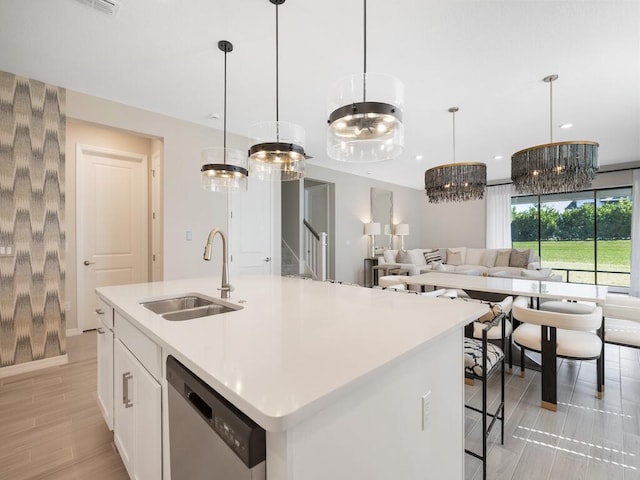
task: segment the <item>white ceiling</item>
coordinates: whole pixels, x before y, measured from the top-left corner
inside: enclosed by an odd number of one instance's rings
[[[280,9],[280,120],[298,123],[307,130],[306,150],[314,164],[420,189],[425,169],[452,160],[451,105],[461,108],[456,117],[456,160],[487,162],[489,181],[510,178],[510,155],[517,150],[549,141],[549,89],[540,79],[555,72],[561,77],[554,84],[554,140],[591,140],[600,142],[600,166],[640,161],[640,2],[636,0],[368,0],[368,72],[392,73],[405,83],[405,152],[398,160],[369,164],[345,164],[328,159],[325,152],[327,97],[332,82],[362,70],[363,48],[362,40],[363,4],[361,0],[288,0]],[[124,0],[117,15],[110,18],[74,0],[0,0],[0,69],[133,106],[221,129],[223,120],[208,118],[211,113],[222,113],[223,53],[217,49],[217,40],[226,39],[235,45],[228,57],[228,131],[245,135],[255,121],[275,120],[275,7],[267,0]],[[556,127],[569,122],[575,126],[564,131]]]

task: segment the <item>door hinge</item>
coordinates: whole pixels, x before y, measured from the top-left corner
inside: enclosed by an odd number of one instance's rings
[[[230,262],[233,262],[233,255],[231,255],[230,258]]]
[[[156,218],[156,214],[154,211],[152,214],[152,219],[155,220]]]
[[[156,256],[154,253],[152,256],[152,261],[156,261]]]
[[[152,177],[154,177],[155,179],[156,174],[156,170],[154,169],[150,170],[152,171]]]

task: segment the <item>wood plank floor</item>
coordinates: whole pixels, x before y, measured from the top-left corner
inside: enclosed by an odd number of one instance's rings
[[[96,332],[88,332],[82,335],[67,338],[69,364],[0,379],[0,479],[15,480],[27,479],[68,480],[127,480],[128,476],[113,443],[113,435],[108,429],[97,405],[96,392]]]
[[[490,438],[491,443],[486,478],[493,480],[557,479],[568,480],[604,479],[611,480],[640,480],[640,350],[606,344],[605,359],[605,395],[601,401],[596,398],[596,372],[595,361],[584,362],[560,360],[558,366],[558,412],[553,412],[540,408],[541,390],[541,374],[528,369],[524,379],[514,367],[514,375],[506,375],[506,416],[504,446],[499,443],[499,422],[495,426]],[[466,446],[476,451],[481,452],[479,414],[468,412],[466,418]],[[465,459],[466,480],[482,480],[481,462],[467,455]],[[466,400],[475,406],[481,407],[481,383],[477,382],[474,386],[465,386]],[[498,397],[499,377],[495,375],[490,381],[490,401],[496,402]]]
[[[606,345],[606,388],[603,400],[595,398],[595,362],[562,361],[559,365],[559,406],[555,413],[540,408],[541,375],[528,369],[524,379],[517,374],[506,376],[506,402],[505,444],[494,443],[499,432],[499,423],[491,435],[487,477],[492,480],[602,479],[613,480],[640,480],[640,350]],[[69,364],[0,380],[0,479],[127,480],[127,474],[113,444],[113,434],[108,431],[97,405],[96,396],[96,344],[95,331],[67,339]],[[478,450],[480,443],[479,415],[469,411],[466,418],[466,446]],[[480,461],[465,455],[466,480],[480,480],[482,476]],[[480,406],[480,382],[466,388],[467,402]],[[497,382],[495,377],[490,383],[490,401],[497,400]]]

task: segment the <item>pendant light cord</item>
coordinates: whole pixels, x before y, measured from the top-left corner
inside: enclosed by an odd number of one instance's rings
[[[452,142],[453,160],[454,165],[456,161],[456,133],[455,120],[455,116],[456,110],[452,109],[452,119],[453,129]]]
[[[553,79],[549,82],[550,86],[550,143],[553,143]]]
[[[226,134],[227,126],[227,52],[225,49],[224,56],[224,95],[223,118],[223,132],[224,164],[228,163],[227,162],[227,132]]]
[[[364,6],[364,26],[363,30],[364,34],[364,40],[363,44],[364,50],[364,63],[363,72],[364,70],[363,79],[363,102],[366,102],[366,86],[367,64],[367,0],[363,0]]]
[[[279,21],[278,8],[280,1],[275,1],[276,9],[276,138],[278,143],[280,141],[279,134],[280,127],[279,124]]]

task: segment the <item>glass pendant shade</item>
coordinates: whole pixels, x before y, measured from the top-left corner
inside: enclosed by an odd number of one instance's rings
[[[558,75],[553,74],[543,78],[544,83],[549,83],[550,91],[550,143],[531,147],[514,153],[511,158],[511,179],[517,192],[537,195],[555,193],[563,193],[584,190],[589,188],[599,168],[598,157],[599,144],[591,141],[579,141],[553,142],[553,82],[558,79]]]
[[[351,75],[335,85],[330,94],[328,104],[329,115],[327,134],[327,153],[330,158],[346,162],[378,162],[398,157],[404,151],[404,128],[402,120],[404,97],[404,85],[392,75],[365,73]]]
[[[215,192],[238,191],[246,191],[248,183],[247,159],[246,154],[242,151],[234,149],[219,147],[211,147],[201,150],[201,157],[202,162],[201,173],[201,185],[203,189]]]
[[[301,126],[289,122],[273,121],[267,121],[254,124],[250,129],[249,136],[256,142],[249,148],[249,167],[252,175],[262,180],[285,181],[300,179],[304,177],[305,167],[305,154],[304,150],[305,132]]]

